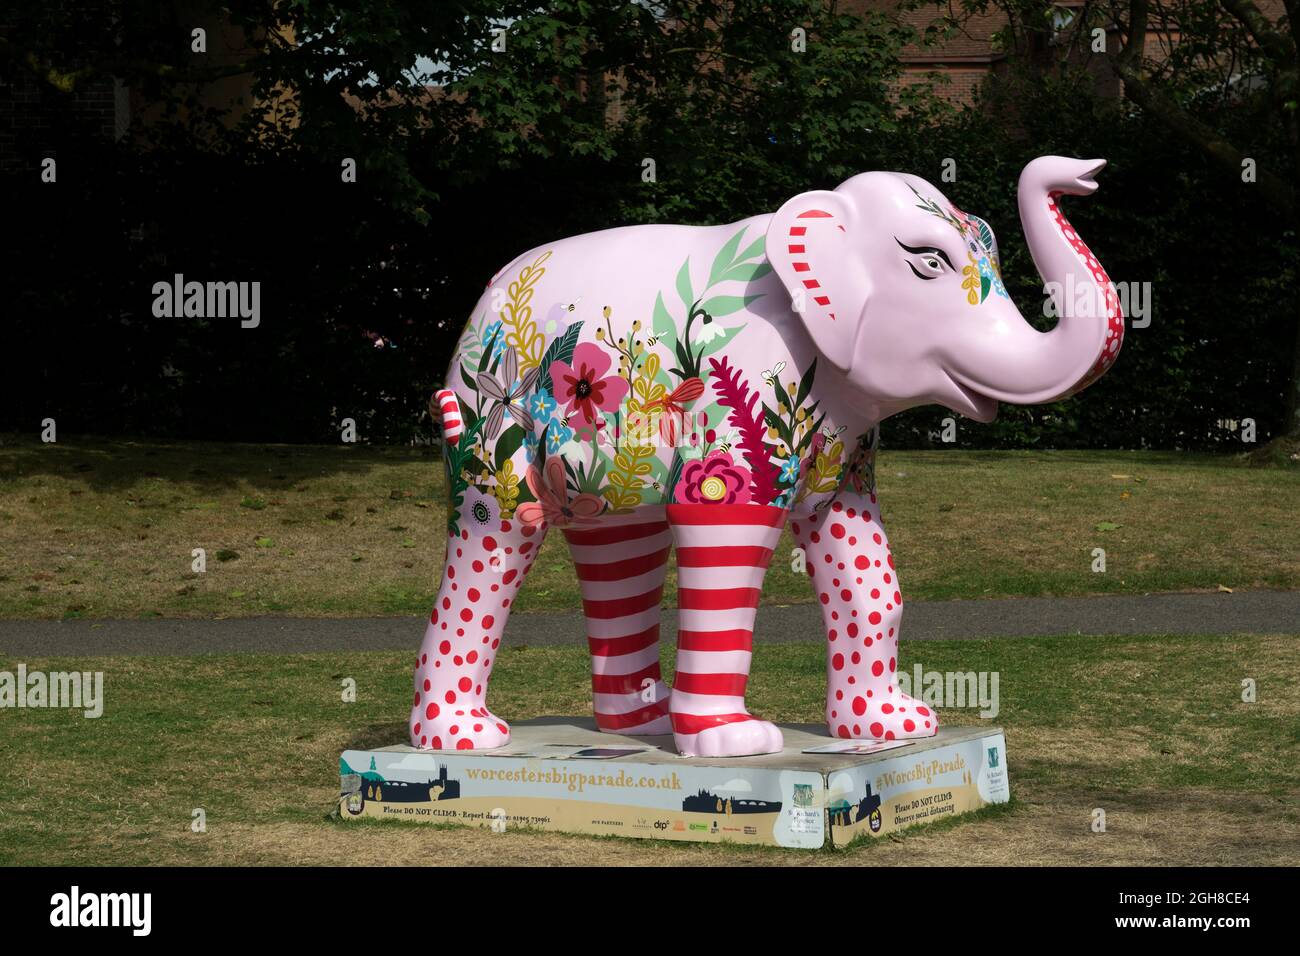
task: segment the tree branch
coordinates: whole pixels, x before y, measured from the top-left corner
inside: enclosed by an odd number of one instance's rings
[[[1281,65],[1295,60],[1296,46],[1290,39],[1275,29],[1273,25],[1260,11],[1251,0],[1220,0],[1220,5],[1243,25],[1262,50]]]
[[[1125,91],[1128,98],[1161,121],[1171,130],[1198,148],[1222,167],[1236,175],[1240,175],[1246,155],[1222,137],[1212,128],[1190,115],[1165,93],[1147,83],[1136,70],[1118,59],[1114,62],[1116,71],[1125,84]],[[1295,217],[1298,210],[1296,193],[1286,179],[1266,170],[1257,170],[1258,182],[1266,199],[1291,217]]]

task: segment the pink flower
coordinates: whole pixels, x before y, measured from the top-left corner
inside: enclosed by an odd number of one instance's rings
[[[710,453],[702,459],[691,461],[685,464],[675,495],[677,502],[689,504],[744,504],[750,501],[750,471],[734,462],[730,453],[718,450]]]
[[[592,343],[581,343],[574,350],[572,366],[562,361],[553,361],[549,370],[556,399],[567,404],[566,413],[581,412],[583,423],[577,430],[589,433],[598,412],[615,412],[629,389],[629,383],[619,375],[605,377],[612,360],[599,346]]]
[[[527,525],[537,525],[544,522],[552,526],[561,527],[574,523],[592,522],[604,509],[604,501],[594,494],[582,493],[569,499],[563,460],[557,456],[546,458],[544,479],[536,467],[529,467],[525,475],[526,483],[537,500],[519,505],[516,511],[517,518]]]

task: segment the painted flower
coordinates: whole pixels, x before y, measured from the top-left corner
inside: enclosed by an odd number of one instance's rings
[[[750,499],[750,473],[747,468],[734,462],[730,452],[716,450],[698,460],[687,462],[683,468],[680,481],[676,489],[676,498],[679,503],[698,504],[706,503],[733,504],[747,503]]]
[[[529,399],[528,408],[535,422],[540,422],[544,423],[549,421],[558,405],[548,389],[541,389]]]
[[[462,504],[459,510],[461,517],[461,526],[470,529],[472,535],[476,531],[485,531],[496,527],[500,519],[499,506],[495,497],[485,494],[473,487],[469,487],[463,493]]]
[[[547,454],[559,454],[563,446],[574,439],[574,430],[559,422],[552,422],[549,426],[546,433]]]
[[[796,455],[792,455],[781,464],[780,480],[791,485],[797,483],[800,470],[800,461]]]
[[[483,327],[481,335],[481,345],[485,350],[490,343],[493,349],[492,354],[493,359],[500,357],[506,346],[503,325],[499,319]]]
[[[559,450],[559,455],[575,466],[586,463],[588,456],[588,444],[584,441],[580,441],[575,437],[564,443]]]
[[[699,328],[694,334],[695,344],[706,344],[726,334],[727,330],[711,316],[705,316]]]
[[[572,365],[558,360],[551,364],[550,373],[557,401],[565,402],[566,414],[581,413],[582,423],[577,430],[589,433],[600,412],[615,412],[629,389],[629,382],[617,375],[607,376],[611,361],[608,355],[595,343],[581,343],[574,351]]]
[[[491,409],[487,414],[482,431],[483,436],[488,439],[495,438],[499,433],[506,410],[529,433],[534,427],[532,416],[523,403],[523,397],[533,390],[540,373],[539,368],[532,368],[519,379],[517,356],[515,348],[506,348],[495,376],[482,371],[477,378],[479,391],[495,401]]]
[[[570,498],[563,461],[556,457],[546,459],[544,477],[536,467],[528,469],[524,479],[537,500],[520,505],[516,513],[519,520],[530,525],[545,523],[557,527],[563,527],[571,524],[591,522],[603,511],[604,501],[594,494],[582,493]]]

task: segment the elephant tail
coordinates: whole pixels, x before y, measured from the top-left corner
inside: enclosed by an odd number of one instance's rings
[[[463,419],[457,398],[454,392],[448,388],[436,391],[432,400],[438,406],[445,442],[451,446],[456,446],[463,431]]]

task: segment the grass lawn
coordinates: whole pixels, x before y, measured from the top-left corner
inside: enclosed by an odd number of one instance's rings
[[[1012,805],[844,850],[803,851],[648,843],[633,840],[332,820],[340,750],[402,741],[409,694],[409,654],[383,653],[262,656],[27,660],[28,669],[103,669],[105,712],[98,720],[65,710],[0,711],[0,753],[4,753],[6,785],[0,807],[0,864],[583,863],[732,864],[742,862],[880,865],[895,863],[1296,864],[1300,857],[1300,644],[1294,636],[1139,638],[1034,638],[981,642],[914,642],[905,646],[903,667],[1000,672],[1001,712],[994,723],[1006,729]],[[577,647],[504,648],[489,703],[507,719],[590,712],[586,653]],[[824,676],[822,649],[813,645],[766,645],[757,654],[750,698],[757,712],[782,722],[818,722]],[[946,710],[940,716],[950,725],[979,723],[975,710]],[[345,705],[339,691],[344,677],[356,679],[359,700]],[[1258,684],[1258,703],[1241,702],[1241,680],[1250,677]],[[207,833],[194,834],[189,827],[196,807],[206,812]],[[1106,833],[1090,831],[1094,808],[1106,810]]]
[[[78,617],[424,614],[436,591],[443,555],[444,498],[441,460],[419,449],[81,441],[45,445],[8,439],[0,450],[0,617]],[[1300,588],[1300,469],[1249,469],[1234,460],[1169,453],[1075,452],[953,452],[883,452],[878,470],[882,504],[906,595],[914,599],[1016,595],[1125,593],[1229,587]],[[567,551],[558,534],[547,541],[517,604],[520,610],[577,608]],[[772,604],[810,601],[806,580],[779,557],[766,577],[765,599]],[[1107,573],[1091,573],[1093,548],[1106,549]],[[207,573],[191,571],[193,548],[206,549]],[[788,532],[778,556],[794,548]]]

